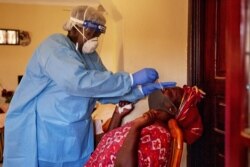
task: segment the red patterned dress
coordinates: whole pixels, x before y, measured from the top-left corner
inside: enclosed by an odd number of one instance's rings
[[[170,149],[171,137],[168,129],[163,125],[155,123],[155,124],[146,127],[142,129],[141,134],[138,152],[138,165],[141,167],[163,167],[167,166],[168,161],[170,154]],[[133,123],[128,123],[123,126],[113,130],[104,135],[102,139],[93,153],[85,166],[88,167],[110,167],[114,166],[114,162],[116,158],[116,154],[121,147]]]

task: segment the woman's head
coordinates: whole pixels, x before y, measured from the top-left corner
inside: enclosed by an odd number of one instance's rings
[[[177,87],[171,88],[167,88],[162,91],[154,92],[150,94],[148,99],[149,101],[149,108],[157,110],[157,111],[162,113],[161,118],[165,118],[162,115],[164,115],[163,113],[170,115],[177,120],[178,124],[181,128],[183,131],[184,136],[184,140],[189,144],[190,144],[197,140],[201,135],[203,131],[203,127],[200,115],[198,109],[196,105],[199,100],[203,97],[205,93],[201,90],[199,89],[195,86],[192,87],[184,85],[183,88]],[[173,108],[175,108],[174,112]]]
[[[183,93],[183,89],[179,87],[175,87],[171,88],[165,88],[164,90],[160,90],[156,91],[149,95],[148,99],[150,111],[152,112],[153,110],[156,114],[156,119],[159,121],[165,122],[174,117],[178,111],[178,108],[181,102],[181,100]]]
[[[175,105],[178,109],[181,103],[182,98],[184,91],[181,87],[174,87],[172,88],[166,88],[163,90],[163,94],[171,100],[174,105]]]
[[[174,87],[172,88],[166,88],[163,90],[158,90],[154,92],[149,95],[148,100],[149,108],[152,109],[163,111],[164,111],[171,115],[176,115],[178,111],[179,105],[180,105],[183,94],[183,89],[179,87]]]

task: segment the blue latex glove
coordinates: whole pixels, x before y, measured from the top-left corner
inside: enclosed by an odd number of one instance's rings
[[[145,68],[141,70],[132,74],[133,80],[133,87],[139,85],[141,85],[154,82],[155,80],[159,78],[158,72],[155,69],[151,68]]]
[[[142,91],[144,95],[145,96],[146,96],[155,91],[156,90],[162,89],[165,88],[169,88],[174,87],[176,86],[176,82],[161,82],[159,83],[150,83],[142,86]]]

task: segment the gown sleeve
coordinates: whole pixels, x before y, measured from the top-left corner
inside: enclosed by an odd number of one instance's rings
[[[107,69],[102,65],[101,61],[95,64],[96,69],[89,69],[89,61],[87,64],[87,60],[85,60],[84,56],[79,56],[79,54],[73,49],[63,45],[59,45],[58,42],[56,44],[51,41],[51,45],[48,41],[45,46],[41,46],[41,49],[38,51],[40,55],[42,69],[45,69],[44,73],[60,87],[67,92],[72,95],[86,97],[100,98],[113,97],[118,97],[133,93],[131,88],[132,82],[130,77],[128,73],[124,72],[113,73],[109,71],[103,71]],[[136,93],[133,94],[136,95]]]

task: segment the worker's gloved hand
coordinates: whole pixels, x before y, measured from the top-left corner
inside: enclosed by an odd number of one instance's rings
[[[176,86],[176,82],[161,82],[159,83],[150,83],[142,86],[142,91],[144,95],[145,96],[146,96],[155,91],[159,89],[168,88],[174,87]]]
[[[155,80],[159,78],[158,72],[155,69],[151,68],[145,68],[132,74],[133,80],[133,87],[139,85],[141,85],[154,82]]]

